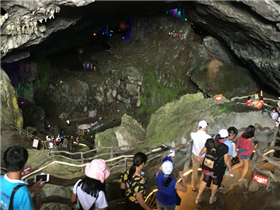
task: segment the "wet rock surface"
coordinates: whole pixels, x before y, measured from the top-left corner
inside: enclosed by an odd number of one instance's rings
[[[198,1],[194,3],[194,9],[190,13],[191,19],[212,34],[221,39],[242,62],[251,68],[250,70],[256,74],[262,81],[266,81],[267,84],[279,93],[280,88],[279,77],[280,79],[279,68],[279,61],[280,57],[279,53],[280,45],[280,32],[276,25],[279,22],[280,6],[276,1],[260,1],[256,2],[250,1],[227,1],[223,2],[211,1]]]

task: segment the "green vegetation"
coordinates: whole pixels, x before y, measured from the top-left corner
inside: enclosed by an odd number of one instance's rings
[[[42,58],[44,59],[40,59],[37,63],[37,67],[39,82],[39,86],[44,90],[46,90],[47,89],[50,76],[51,66],[49,60],[46,58]]]
[[[140,109],[140,113],[145,113],[150,114],[152,113],[161,106],[169,102],[176,100],[179,92],[181,88],[181,84],[179,84],[179,81],[176,77],[176,81],[178,88],[169,88],[165,87],[156,81],[155,75],[152,71],[148,71],[144,77],[143,82],[144,90],[144,94],[141,95],[140,98],[142,106]]]

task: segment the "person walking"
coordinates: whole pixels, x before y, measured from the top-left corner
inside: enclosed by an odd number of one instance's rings
[[[204,120],[203,120],[198,123],[198,131],[196,132],[192,132],[190,136],[191,136],[191,141],[193,142],[191,160],[192,158],[192,170],[193,170],[192,174],[191,187],[193,191],[196,191],[198,182],[198,169],[202,162],[197,160],[200,152],[203,148],[207,139],[211,138],[211,136],[206,133],[207,126],[210,125]],[[202,154],[202,157],[206,156],[204,155],[206,154]]]
[[[106,165],[105,161],[102,159],[96,159],[91,161],[91,163],[86,166],[85,171],[85,178],[81,179],[77,181],[73,188],[73,193],[71,197],[71,202],[77,202],[77,208],[87,210],[105,210],[108,205],[106,199],[106,194],[105,196],[106,190],[105,180],[110,174],[110,172]]]
[[[228,156],[228,147],[224,144],[220,142],[219,141],[220,137],[218,133],[214,139],[211,138],[206,141],[205,145],[201,151],[200,152],[198,157],[198,161],[204,160],[203,161],[202,167],[204,176],[199,188],[199,191],[195,201],[196,205],[197,204],[201,202],[201,195],[205,188],[207,183],[211,177],[213,180],[213,184],[211,192],[211,196],[208,203],[212,204],[218,199],[215,197],[218,187],[221,183],[224,174],[225,168],[224,163],[225,165],[225,162],[229,169],[229,172],[231,172],[231,165]],[[203,159],[202,154],[206,153],[205,158]]]
[[[158,187],[157,198],[157,204],[158,210],[165,210],[163,209],[170,210],[175,210],[177,199],[177,190],[184,192],[186,192],[187,188],[185,180],[183,176],[183,172],[179,170],[179,175],[181,178],[182,182],[176,182],[178,181],[171,176],[170,175],[173,170],[173,164],[171,159],[171,157],[169,161],[166,157],[163,163],[161,166],[161,171],[156,174],[156,178]]]
[[[238,150],[239,163],[235,164],[232,168],[232,172],[233,171],[243,166],[241,176],[239,180],[238,179],[239,182],[243,181],[246,174],[248,170],[249,164],[250,156],[253,152],[253,150],[257,148],[258,145],[252,146],[252,139],[254,136],[255,131],[255,127],[253,125],[249,125],[246,129],[244,133],[238,138],[237,142],[236,147]]]
[[[146,184],[145,179],[144,179],[142,170],[147,160],[147,156],[143,153],[139,152],[134,155],[133,161],[133,165],[132,165],[129,170],[125,171],[123,175],[121,177],[122,182],[120,186],[121,189],[125,189],[126,190],[125,194],[126,198],[125,205],[125,210],[140,210],[144,209],[147,210],[151,210],[151,209],[145,202],[143,196],[144,192],[146,188]]]
[[[218,134],[218,137],[217,137],[219,142],[225,144],[228,148],[228,153],[227,151],[228,157],[229,165],[231,165],[231,158],[233,151],[232,147],[233,147],[231,142],[229,141],[230,135],[226,129],[221,129]],[[217,177],[219,178],[218,183],[219,183],[218,187],[219,191],[222,191],[224,188],[225,187],[221,184],[223,179],[223,176],[225,174],[225,169],[226,171],[227,166],[228,165],[224,164],[224,170],[221,170],[220,173],[223,174],[223,175]],[[208,188],[209,190],[212,181],[212,177],[209,177],[209,179],[207,183],[206,188]],[[216,137],[216,136],[214,137],[215,139]]]

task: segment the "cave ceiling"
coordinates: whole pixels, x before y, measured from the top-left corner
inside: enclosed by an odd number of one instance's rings
[[[50,1],[46,0],[41,1],[37,0],[29,0],[25,1],[20,0],[16,1],[1,1],[1,57],[3,62],[12,62],[31,57],[43,57],[55,50],[63,49],[76,46],[80,46],[88,41],[92,36],[92,32],[99,27],[112,24],[116,24],[123,20],[137,16],[149,16],[159,14],[163,14],[168,9],[176,8],[181,6],[183,2],[165,2],[155,1],[134,2],[124,1],[125,2],[109,1],[77,0],[54,0]]]
[[[61,50],[86,44],[91,37],[94,30],[101,26],[120,23],[120,21],[136,17],[147,17],[162,14],[168,9],[181,8],[187,8],[191,21],[217,39],[230,49],[232,53],[260,79],[275,91],[280,94],[280,5],[278,1],[269,0],[261,1],[250,1],[246,0],[228,1],[141,1],[124,1],[120,2],[116,1],[68,0],[45,0],[41,1],[37,0],[24,0],[12,1],[1,1],[1,16],[0,20],[1,30],[1,56],[2,62],[15,62],[26,58],[33,59],[43,57],[56,50]]]

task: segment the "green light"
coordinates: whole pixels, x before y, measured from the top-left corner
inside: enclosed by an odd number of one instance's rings
[[[60,85],[62,82],[63,81],[60,81]]]
[[[186,21],[189,19],[185,18],[185,22]]]

